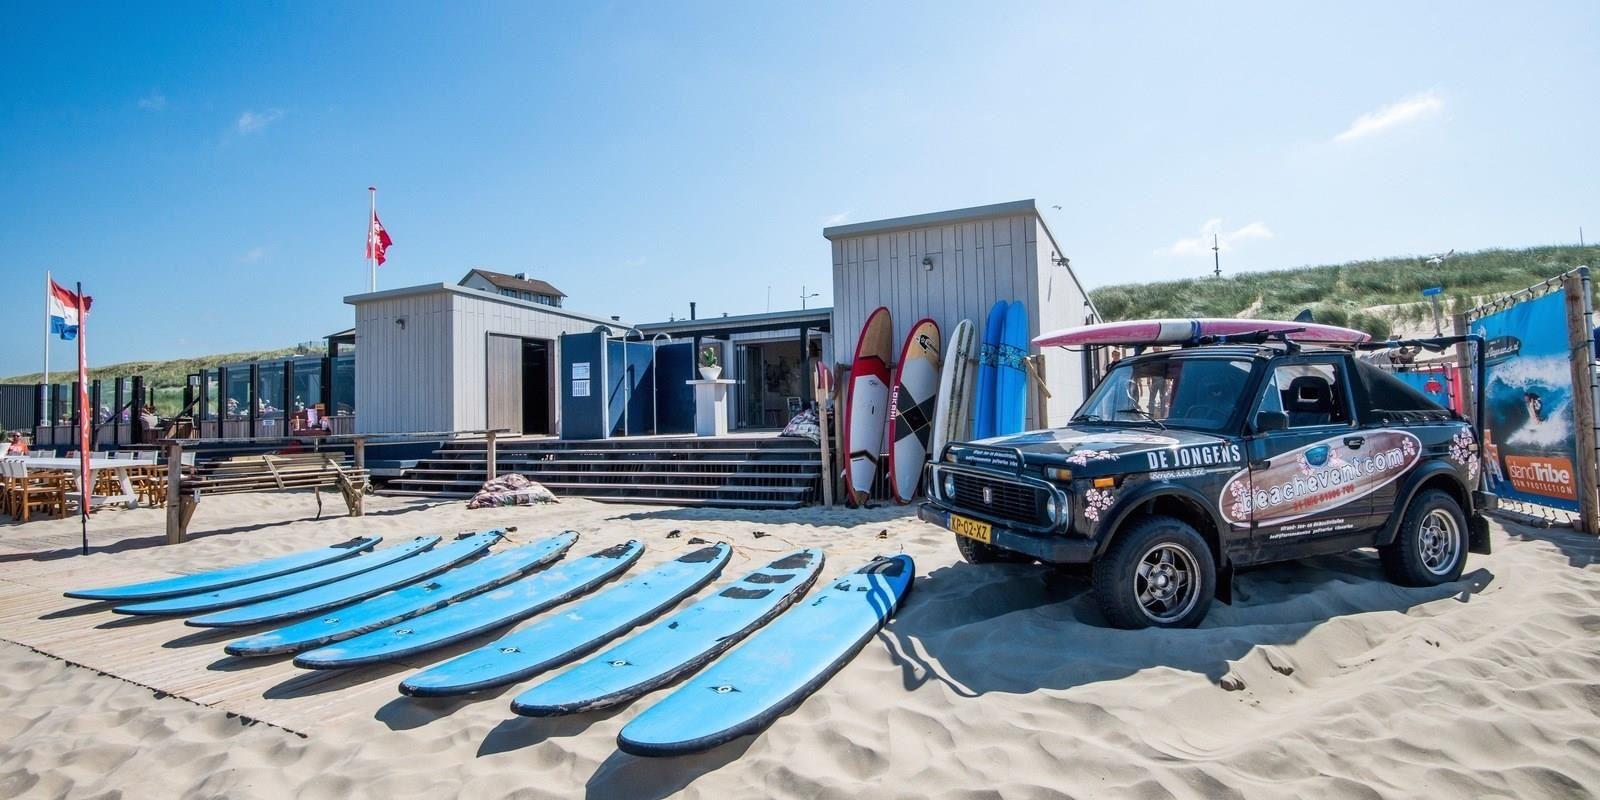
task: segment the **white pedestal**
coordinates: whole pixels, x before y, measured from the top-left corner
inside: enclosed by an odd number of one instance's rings
[[[685,382],[695,388],[695,431],[697,436],[723,436],[727,434],[727,401],[728,387],[736,382],[725,378],[715,380],[690,380]]]

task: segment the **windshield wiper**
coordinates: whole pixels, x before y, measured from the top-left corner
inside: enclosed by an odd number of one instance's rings
[[[1162,430],[1168,430],[1167,426],[1163,423],[1150,412],[1142,408],[1136,408],[1119,409],[1116,413],[1123,414],[1134,414],[1142,417],[1154,423]]]
[[[1104,423],[1110,421],[1096,414],[1080,414],[1071,418],[1070,422]]]

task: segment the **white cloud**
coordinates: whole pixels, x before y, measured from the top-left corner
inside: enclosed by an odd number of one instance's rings
[[[154,91],[138,100],[138,107],[143,110],[158,111],[163,110],[166,106],[167,102],[167,98],[158,91]]]
[[[1436,114],[1443,109],[1443,100],[1432,90],[1404,99],[1358,117],[1349,128],[1334,137],[1334,141],[1345,142],[1370,136],[1400,125],[1416,121]]]
[[[1159,248],[1154,252],[1158,255],[1183,256],[1197,254],[1210,251],[1215,237],[1215,243],[1220,250],[1231,250],[1236,243],[1252,240],[1272,238],[1274,234],[1264,222],[1257,221],[1246,224],[1231,231],[1223,231],[1223,221],[1217,217],[1206,221],[1201,227],[1198,236],[1179,239],[1167,247]]]
[[[283,116],[284,112],[280,109],[270,109],[259,112],[248,110],[240,114],[235,126],[240,134],[252,134],[260,131]]]
[[[846,211],[833,214],[825,218],[823,221],[824,226],[835,226],[844,223],[850,216],[851,212]]]
[[[240,256],[240,261],[246,263],[255,263],[263,260],[267,254],[265,247],[254,247]]]

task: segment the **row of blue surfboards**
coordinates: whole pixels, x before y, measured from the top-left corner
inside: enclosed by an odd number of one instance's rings
[[[1024,365],[1028,346],[1028,311],[1023,301],[1000,301],[994,302],[987,316],[978,355],[978,372],[974,402],[972,439],[981,439],[1021,432],[1024,428],[1027,379]],[[937,459],[940,454],[929,454]]]
[[[280,625],[226,644],[229,655],[248,657],[296,653],[294,664],[312,670],[398,662],[550,612],[529,625],[405,678],[399,691],[418,698],[460,695],[507,686],[573,662],[660,616],[716,579],[732,555],[726,542],[699,548],[600,591],[601,586],[629,571],[644,554],[645,544],[633,540],[565,560],[580,534],[570,531],[488,554],[508,531],[497,529],[462,535],[441,546],[437,535],[375,550],[381,537],[362,537],[328,547],[213,571],[141,583],[66,592],[68,597],[118,603],[112,610],[122,614],[185,616],[187,625],[217,628]],[[800,549],[776,559],[565,671],[548,677],[514,697],[512,709],[527,716],[554,716],[618,706],[687,677],[683,685],[630,721],[619,734],[619,748],[636,755],[659,756],[701,751],[762,729],[825,682],[880,629],[910,589],[915,566],[907,555],[878,558],[813,592],[825,555],[819,549]]]

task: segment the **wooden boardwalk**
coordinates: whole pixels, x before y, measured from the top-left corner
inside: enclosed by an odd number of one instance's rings
[[[442,651],[420,662],[342,671],[309,671],[295,667],[289,655],[250,659],[227,656],[222,647],[231,640],[275,627],[271,624],[240,628],[216,629],[187,627],[181,618],[134,617],[112,613],[113,604],[64,598],[65,590],[149,580],[329,544],[351,536],[356,519],[325,519],[316,524],[289,523],[273,552],[243,556],[242,545],[256,550],[261,540],[252,535],[215,536],[172,547],[157,546],[160,510],[143,509],[97,515],[92,525],[100,526],[102,517],[138,518],[143,523],[126,536],[90,530],[95,552],[86,557],[77,555],[79,536],[73,519],[0,527],[0,639],[182,699],[304,735],[356,715],[368,719],[398,697],[397,682],[410,671],[468,647]],[[393,533],[384,545],[401,541]],[[156,565],[173,563],[171,571]]]

